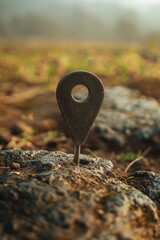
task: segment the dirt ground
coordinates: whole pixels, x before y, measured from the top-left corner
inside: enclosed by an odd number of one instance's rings
[[[125,85],[134,89],[138,89],[145,95],[155,97],[159,102],[160,90],[160,64],[159,55],[152,50],[146,50],[142,52],[139,48],[128,49],[102,46],[98,47],[92,46],[88,47],[84,46],[77,48],[77,46],[71,46],[67,47],[63,45],[59,46],[46,47],[34,46],[16,46],[1,45],[0,50],[1,53],[0,60],[0,149],[44,149],[52,151],[60,151],[72,153],[74,144],[69,134],[61,117],[57,104],[55,94],[57,84],[59,80],[64,74],[73,70],[84,69],[92,72],[98,75],[102,80],[105,86]],[[103,141],[99,140],[92,131],[82,149],[82,153],[90,155],[103,157],[109,159],[113,162],[115,171],[123,176],[135,170],[150,170],[156,172],[160,172],[159,153],[151,153],[147,148],[145,154],[139,149],[139,152],[128,152],[124,149],[120,151],[109,149]]]

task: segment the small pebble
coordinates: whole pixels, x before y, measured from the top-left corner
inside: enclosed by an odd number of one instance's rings
[[[20,164],[16,162],[14,162],[11,164],[11,168],[17,170],[20,168]]]

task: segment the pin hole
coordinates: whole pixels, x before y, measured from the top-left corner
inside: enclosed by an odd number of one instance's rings
[[[84,85],[78,84],[80,85],[75,85],[77,86],[73,87],[72,91],[71,95],[72,93],[72,98],[76,101],[80,102],[84,102],[88,97],[89,96],[89,92],[88,88]]]

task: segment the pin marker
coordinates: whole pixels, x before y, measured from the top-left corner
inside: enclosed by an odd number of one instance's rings
[[[62,78],[58,84],[56,92],[57,100],[60,110],[65,121],[70,131],[72,137],[75,143],[74,156],[74,162],[79,165],[80,162],[80,153],[81,147],[84,143],[90,131],[96,117],[100,109],[104,96],[104,89],[101,81],[98,77],[91,73],[86,71],[75,71],[66,75]],[[84,85],[88,90],[88,95],[85,99],[81,100],[75,99],[72,93],[74,87],[80,85]]]

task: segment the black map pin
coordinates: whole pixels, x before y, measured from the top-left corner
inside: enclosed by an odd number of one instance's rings
[[[86,71],[74,71],[64,76],[60,81],[57,87],[56,93],[57,99],[58,104],[64,119],[69,129],[73,139],[75,143],[74,160],[78,165],[80,160],[79,158],[81,146],[83,145],[89,133],[103,101],[104,95],[104,89],[101,81],[98,77],[91,73]],[[82,100],[79,100],[73,96],[73,90],[77,85],[81,85],[85,86],[88,90],[88,96]]]

